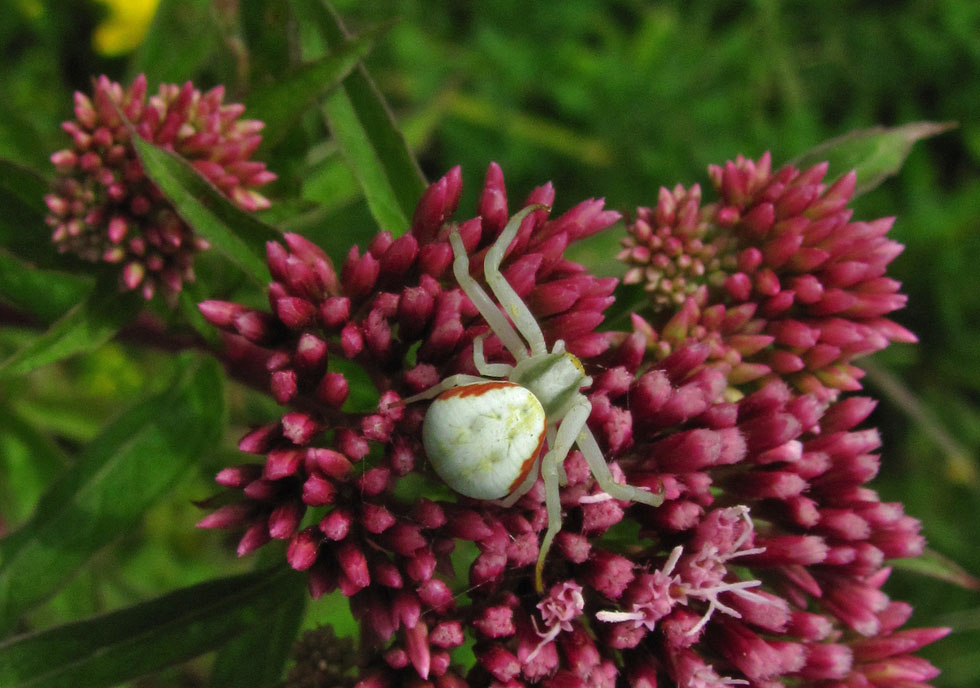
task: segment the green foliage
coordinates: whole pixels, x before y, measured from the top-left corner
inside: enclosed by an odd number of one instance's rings
[[[297,585],[302,586],[295,571],[277,569],[253,574],[210,581],[170,593],[159,598],[112,613],[33,634],[14,637],[0,644],[0,681],[12,688],[73,688],[83,685],[90,688],[115,685],[188,659],[221,646],[250,629],[262,626],[271,615],[277,615],[281,605],[288,604]]]
[[[656,203],[658,186],[706,182],[706,165],[771,149],[774,162],[831,160],[831,178],[857,166],[860,192],[856,218],[898,215],[894,236],[908,248],[893,266],[911,305],[896,318],[923,340],[917,347],[894,346],[868,366],[868,392],[884,398],[872,420],[884,433],[881,493],[923,520],[932,551],[927,558],[899,564],[887,590],[915,605],[917,625],[952,625],[955,634],[922,653],[945,670],[934,685],[966,688],[979,680],[980,597],[971,588],[980,569],[972,516],[980,507],[980,364],[976,355],[980,304],[975,265],[980,258],[980,6],[969,0],[908,0],[883,13],[878,3],[735,3],[689,0],[538,3],[366,2],[342,1],[339,14],[321,0],[161,1],[149,32],[133,55],[113,59],[93,53],[89,35],[100,18],[92,1],[15,0],[0,23],[0,84],[0,317],[0,619],[13,634],[0,642],[0,686],[114,685],[217,651],[210,674],[206,661],[183,665],[196,686],[274,685],[298,628],[330,621],[349,636],[355,629],[343,598],[308,603],[301,576],[279,569],[224,578],[240,568],[219,536],[191,529],[218,467],[243,462],[233,445],[246,428],[270,420],[272,403],[237,384],[226,390],[215,363],[174,357],[170,349],[219,345],[194,305],[207,297],[264,305],[265,242],[295,230],[324,246],[338,264],[353,244],[363,247],[378,228],[404,233],[426,181],[461,163],[465,180],[462,205],[471,207],[488,161],[500,162],[514,200],[550,179],[556,184],[558,209],[599,194],[620,210]],[[145,71],[151,86],[193,79],[200,88],[220,84],[248,107],[244,116],[268,120],[260,156],[280,178],[267,192],[274,206],[258,216],[239,210],[172,152],[138,141],[145,170],[188,223],[215,247],[197,262],[198,283],[186,287],[177,310],[150,304],[138,316],[173,335],[148,343],[125,335],[143,302],[117,293],[115,278],[52,250],[43,197],[53,172],[48,156],[69,142],[57,123],[71,116],[71,93],[102,72],[120,81]],[[619,274],[614,258],[621,233],[607,232],[577,247],[574,256],[602,274]],[[377,390],[352,376],[350,407],[370,409]],[[622,290],[613,315],[625,323],[632,295]],[[178,685],[178,679],[160,674],[155,685]]]
[[[955,127],[955,124],[941,124],[926,122],[918,122],[890,129],[879,127],[852,132],[817,146],[792,162],[802,170],[825,161],[829,162],[828,181],[832,181],[852,170],[856,171],[857,179],[854,195],[859,196],[877,187],[887,178],[897,174],[916,141],[941,134]]]
[[[373,82],[363,69],[357,69],[345,80],[342,87],[326,99],[323,107],[332,135],[358,180],[373,215],[381,228],[400,234],[406,230],[416,203],[424,188],[425,181]],[[300,17],[307,18],[319,29],[319,39],[329,47],[341,45],[349,40],[346,31],[335,12],[323,0],[296,0],[292,3]],[[323,47],[311,48],[319,54]]]
[[[92,351],[112,338],[136,313],[140,304],[136,294],[119,295],[115,278],[101,280],[87,297],[72,308],[50,326],[46,332],[31,341],[0,363],[0,377],[22,374],[79,353]]]
[[[133,526],[152,502],[166,494],[181,474],[206,451],[213,449],[223,426],[222,380],[216,362],[199,362],[186,366],[164,393],[138,404],[106,428],[39,500],[34,517],[19,530],[0,540],[0,628],[11,629],[20,615],[50,595],[76,572],[97,550]]]
[[[246,105],[250,117],[265,122],[262,145],[267,148],[279,141],[305,110],[315,104],[336,87],[371,49],[382,30],[373,30],[339,47],[337,51],[312,62],[300,65],[281,80],[257,90],[249,96]]]
[[[264,283],[268,278],[268,270],[263,259],[265,242],[278,239],[279,233],[236,206],[204,179],[186,162],[176,155],[135,137],[134,143],[147,174],[159,187],[171,202],[179,215],[220,252],[258,283]]]
[[[265,616],[262,623],[252,624],[246,631],[224,646],[217,655],[210,677],[209,688],[235,688],[243,685],[274,686],[280,677],[304,616],[309,596],[301,576],[294,576],[295,580],[283,590],[278,605]]]

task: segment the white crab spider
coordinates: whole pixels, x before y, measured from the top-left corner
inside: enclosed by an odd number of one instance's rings
[[[500,499],[503,506],[509,507],[530,490],[540,473],[545,487],[548,527],[540,548],[535,571],[535,587],[541,593],[544,560],[553,540],[561,528],[560,486],[566,482],[562,464],[574,444],[579,447],[601,489],[614,498],[659,506],[664,496],[636,487],[615,482],[596,440],[586,425],[592,405],[580,391],[593,383],[576,357],[565,351],[563,340],[557,340],[550,353],[536,319],[499,270],[501,262],[524,217],[544,206],[534,205],[514,214],[484,258],[484,278],[510,319],[504,316],[477,281],[469,273],[469,261],[458,230],[454,227],[449,236],[454,255],[453,271],[456,281],[516,361],[516,365],[486,362],[483,350],[483,334],[474,341],[474,365],[482,377],[454,374],[426,391],[406,399],[403,403],[437,397],[427,411],[423,426],[423,445],[435,471],[455,491],[476,499]],[[548,452],[541,459],[540,449],[547,438]]]

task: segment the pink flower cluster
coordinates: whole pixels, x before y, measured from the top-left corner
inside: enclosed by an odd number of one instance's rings
[[[828,167],[824,163],[802,172],[789,165],[772,174],[768,153],[757,162],[742,158],[708,170],[720,200],[702,207],[700,187],[661,189],[656,208],[639,208],[619,257],[631,265],[624,281],[643,284],[651,294],[652,313],[658,323],[635,323],[662,357],[683,342],[695,340],[711,343],[713,359],[726,368],[732,384],[782,379],[827,401],[841,392],[859,390],[862,371],[850,361],[884,348],[892,341],[915,342],[914,335],[883,316],[905,305],[897,281],[886,276],[887,266],[904,248],[886,236],[894,217],[867,222],[851,221],[852,211],[846,206],[854,190],[855,174],[847,174],[828,187],[822,183]]]
[[[140,74],[126,90],[103,75],[96,82],[93,98],[75,92],[75,120],[62,124],[74,145],[50,156],[58,175],[51,193],[44,198],[49,209],[48,223],[54,228],[52,238],[59,251],[72,253],[88,261],[122,265],[121,286],[130,290],[139,288],[147,300],[160,290],[171,299],[181,288],[183,282],[193,280],[193,253],[207,247],[207,242],[196,236],[145,174],[131,141],[132,131],[148,141],[180,155],[230,199],[246,211],[267,208],[270,202],[254,189],[277,178],[261,162],[248,160],[261,141],[262,121],[240,119],[245,106],[223,103],[224,89],[221,85],[203,94],[191,85],[162,84],[157,95],[146,98],[146,77]]]
[[[860,299],[874,269],[845,287],[827,275],[871,244],[893,255],[877,223],[851,223],[836,200],[841,192],[818,189],[813,175],[768,174],[767,163],[738,162],[719,176],[725,202],[715,211],[734,238],[721,242],[737,261],[705,259],[728,277],[656,302],[649,318],[698,310],[687,332],[661,347],[660,331],[637,315],[635,332],[597,332],[616,285],[563,258],[567,244],[615,224],[620,216],[590,199],[555,217],[540,209],[526,218],[503,263],[503,273],[537,318],[549,344],[561,337],[593,376],[591,425],[616,478],[666,494],[660,509],[615,500],[598,488],[582,455],[573,450],[564,463],[563,527],[545,564],[546,595],[535,592],[532,572],[547,519],[541,482],[511,508],[452,494],[429,469],[419,436],[426,405],[395,403],[455,373],[474,373],[472,342],[488,327],[453,281],[448,233],[462,190],[458,167],[427,189],[405,237],[379,233],[364,252],[353,248],[338,272],[322,250],[296,234],[268,246],[270,312],[215,300],[200,304],[205,318],[225,332],[226,359],[259,379],[286,410],[280,420],[248,433],[239,448],[260,459],[219,472],[217,481],[238,497],[205,518],[200,527],[241,529],[240,556],[274,539],[286,541],[289,565],[308,572],[314,598],[339,588],[363,626],[361,686],[724,686],[910,686],[923,684],[937,672],[912,652],[946,633],[946,629],[900,630],[912,610],[881,592],[890,558],[916,556],[922,548],[918,522],[865,486],[878,470],[878,434],[860,426],[875,405],[865,397],[835,398],[841,386],[807,384],[802,369],[783,374],[767,352],[792,350],[775,333],[788,322],[801,322],[821,344],[830,320],[853,324],[853,331],[890,332],[869,302],[897,306],[895,299]],[[474,217],[457,223],[478,280],[484,255],[512,213],[499,167],[490,165]],[[791,224],[797,250],[814,245],[828,257],[809,273],[762,244],[759,263],[736,263],[753,241],[774,240]],[[796,297],[807,275],[855,299],[835,312]],[[735,377],[742,362],[726,357],[746,337],[766,337],[748,362],[770,368],[750,380]],[[351,364],[375,383],[378,400],[362,411],[348,396]],[[555,192],[549,184],[534,190],[522,204],[552,206]],[[454,663],[452,650],[470,642],[478,662],[471,668]],[[492,334],[484,343],[488,361],[512,361]],[[835,218],[820,241],[806,229],[825,216]],[[808,210],[818,219],[793,224],[789,213]],[[454,574],[459,565],[469,566],[466,581]]]

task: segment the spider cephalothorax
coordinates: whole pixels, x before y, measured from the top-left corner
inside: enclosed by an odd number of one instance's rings
[[[542,576],[544,561],[553,539],[561,528],[560,486],[564,484],[563,462],[574,444],[581,451],[601,489],[614,498],[659,506],[664,497],[637,487],[616,483],[597,442],[587,424],[592,405],[581,391],[593,382],[576,356],[565,351],[563,340],[557,340],[549,353],[542,331],[531,312],[500,271],[501,262],[524,217],[543,206],[531,206],[515,214],[486,254],[484,264],[484,278],[509,320],[469,272],[469,261],[461,238],[455,227],[449,235],[454,255],[453,272],[460,287],[516,361],[514,365],[487,362],[483,350],[483,335],[474,340],[474,365],[482,377],[463,374],[452,375],[426,391],[406,399],[405,403],[436,397],[426,414],[423,429],[423,444],[434,469],[453,490],[475,499],[498,499],[507,508],[528,492],[540,474],[545,488],[548,527],[540,548],[535,573],[535,588],[543,591]],[[541,451],[546,439],[548,449],[542,458]]]

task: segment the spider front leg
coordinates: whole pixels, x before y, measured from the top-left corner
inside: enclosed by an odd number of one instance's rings
[[[654,493],[642,488],[615,482],[604,456],[594,436],[588,426],[583,426],[576,443],[581,451],[589,466],[592,474],[601,489],[615,499],[633,502],[640,502],[658,508],[664,501],[664,495],[660,493]]]
[[[500,271],[500,266],[507,249],[516,236],[518,230],[525,217],[534,211],[548,208],[542,205],[533,205],[523,209],[511,217],[501,234],[486,254],[484,264],[484,276],[490,288],[521,334],[529,344],[533,356],[547,353],[547,346],[542,332],[535,318],[526,305]]]
[[[480,285],[469,273],[469,263],[465,248],[457,228],[450,230],[449,239],[454,255],[453,270],[457,283],[513,357],[515,361],[519,361],[527,357],[526,346],[505,316],[500,311]]]
[[[478,372],[482,375],[490,377],[504,378],[508,377],[513,369],[513,366],[505,363],[488,363],[485,357],[483,343],[490,332],[484,332],[476,337],[473,341],[473,352],[474,364]]]
[[[486,382],[485,378],[464,374],[456,374],[446,378],[439,383],[417,394],[398,401],[396,405],[400,406],[407,405],[422,400],[434,398],[445,391],[463,385]]]
[[[553,444],[541,462],[541,475],[545,488],[545,498],[548,520],[548,527],[540,546],[538,559],[535,569],[535,588],[539,593],[543,592],[542,577],[544,562],[553,540],[562,527],[562,518],[559,488],[561,484],[562,463],[584,428],[591,412],[591,403],[582,395],[566,413],[559,426]]]

